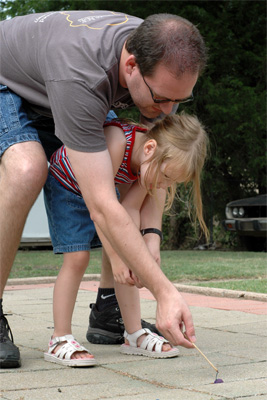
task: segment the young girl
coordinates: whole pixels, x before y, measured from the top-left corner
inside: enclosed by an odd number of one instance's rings
[[[206,235],[207,229],[202,216],[202,206],[200,186],[200,176],[206,155],[207,136],[202,126],[196,117],[182,114],[167,116],[156,124],[149,130],[145,127],[123,121],[114,120],[103,125],[114,172],[114,181],[116,188],[123,184],[129,184],[130,189],[122,195],[121,202],[140,229],[140,210],[143,202],[148,193],[153,196],[156,190],[160,188],[167,191],[167,208],[171,207],[175,194],[176,185],[180,183],[186,184],[192,182],[194,208],[196,217]],[[64,253],[63,264],[55,284],[53,304],[54,324],[54,332],[49,343],[49,351],[44,354],[45,360],[71,366],[93,366],[96,362],[94,357],[74,339],[71,333],[71,321],[77,294],[83,275],[88,265],[90,245],[95,233],[95,228],[83,199],[66,153],[66,148],[63,146],[51,156],[48,180],[45,186],[45,199],[53,248],[55,253]],[[177,356],[180,352],[163,338],[146,329],[141,329],[141,322],[139,292],[134,283],[132,273],[111,247],[98,227],[96,227],[104,248],[109,256],[115,282],[115,289],[125,327],[125,343],[121,347],[121,351],[126,354],[135,354],[159,358],[168,358]]]

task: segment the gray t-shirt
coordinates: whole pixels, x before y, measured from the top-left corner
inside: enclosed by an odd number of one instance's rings
[[[32,14],[0,22],[0,52],[1,56],[0,73],[0,82],[28,101],[34,110],[41,114],[53,116],[55,123],[55,134],[66,145],[75,150],[87,152],[95,152],[107,149],[102,127],[108,111],[113,108],[125,108],[133,103],[128,91],[119,85],[119,64],[122,47],[130,32],[142,23],[141,19],[121,13],[108,11],[61,11],[42,14]]]

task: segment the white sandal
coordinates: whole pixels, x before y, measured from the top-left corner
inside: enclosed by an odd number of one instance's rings
[[[167,340],[146,328],[133,332],[133,334],[128,334],[125,330],[124,334],[124,338],[128,340],[129,344],[121,344],[120,351],[125,354],[132,355],[141,355],[149,357],[158,358],[170,358],[175,357],[179,355],[179,350],[173,347],[167,351],[162,351],[163,345],[167,343],[170,344]],[[146,336],[139,347],[137,347],[137,341],[140,336],[146,334]]]
[[[76,341],[72,335],[66,335],[61,337],[56,337],[50,340],[48,346],[49,344],[49,349],[47,353],[44,353],[44,359],[47,361],[67,366],[74,367],[84,367],[93,366],[97,363],[95,358],[78,359],[71,359],[71,356],[76,352],[86,352],[89,354],[91,354],[86,348],[82,346]],[[64,344],[53,354],[54,349],[61,343]]]

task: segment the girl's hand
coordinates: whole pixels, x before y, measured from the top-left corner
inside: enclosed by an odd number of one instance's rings
[[[116,266],[113,266],[112,264],[112,270],[115,282],[131,286],[135,285],[135,282],[131,275],[131,272],[127,266],[122,262],[120,263],[116,262]]]
[[[130,270],[129,273],[130,271],[130,276],[134,282],[134,285],[139,289],[144,287],[144,286],[140,279]]]

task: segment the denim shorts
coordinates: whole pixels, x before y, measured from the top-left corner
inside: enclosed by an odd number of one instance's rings
[[[101,243],[97,236],[94,224],[90,217],[90,214],[86,205],[82,197],[74,193],[67,189],[49,172],[47,180],[44,189],[44,198],[46,210],[48,218],[49,228],[54,253],[65,253],[81,251],[90,251],[91,248],[96,247],[100,247]],[[117,196],[119,199],[119,193],[117,189]]]
[[[24,107],[23,101],[20,96],[17,95],[5,86],[0,84],[0,158],[5,151],[11,146],[18,143],[29,141],[35,141],[40,142],[37,130],[33,125],[31,120],[29,119],[26,111]]]

